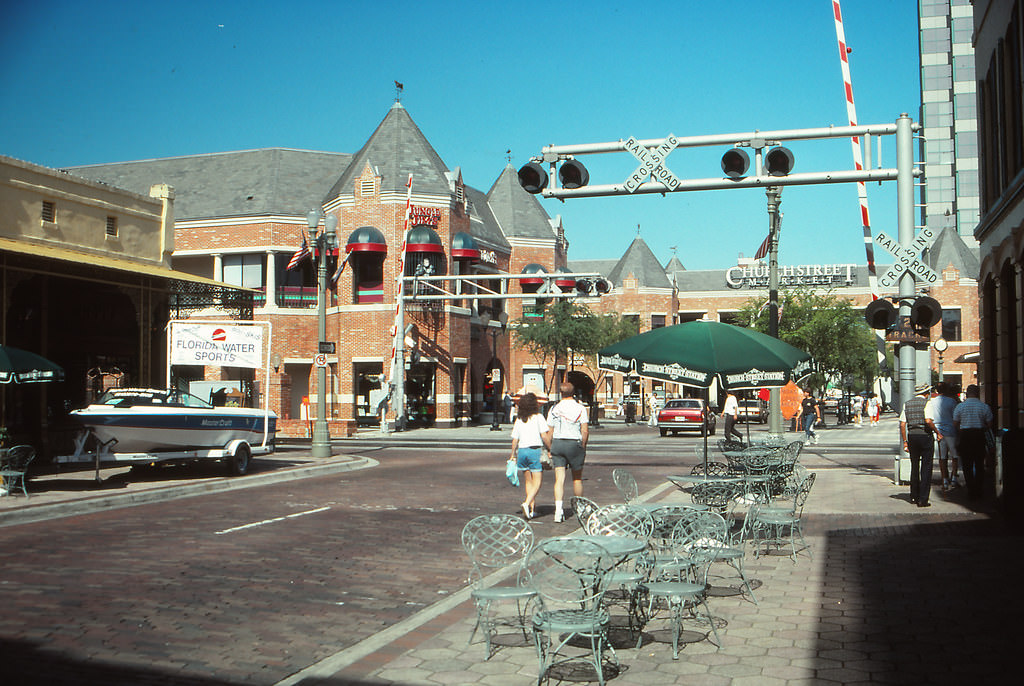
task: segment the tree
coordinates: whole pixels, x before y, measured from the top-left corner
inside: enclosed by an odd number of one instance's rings
[[[807,380],[807,385],[819,391],[824,390],[830,379],[840,379],[848,375],[853,378],[860,388],[868,388],[877,372],[875,337],[865,321],[861,310],[854,307],[852,301],[838,297],[831,293],[816,293],[808,289],[790,289],[780,291],[779,339],[811,354],[818,370]],[[768,304],[753,297],[737,312],[737,323],[768,333]]]
[[[552,368],[552,385],[555,380],[555,375],[559,360],[567,360],[571,351],[591,356],[602,348],[637,333],[637,322],[617,315],[596,315],[585,305],[566,300],[559,300],[544,308],[543,317],[527,317],[515,323],[512,330],[517,343],[543,362],[545,368]]]

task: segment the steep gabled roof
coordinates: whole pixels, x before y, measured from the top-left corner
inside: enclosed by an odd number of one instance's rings
[[[552,239],[556,237],[550,217],[541,206],[536,197],[523,190],[519,183],[517,171],[510,165],[506,166],[487,194],[488,203],[505,237],[539,238]]]
[[[451,191],[447,178],[448,168],[400,103],[395,103],[362,148],[352,156],[351,163],[323,199],[324,204],[343,194],[352,194],[355,178],[362,174],[366,166],[370,165],[381,177],[380,192],[405,191],[409,174],[413,174],[413,192],[434,195],[449,195]]]
[[[351,158],[349,154],[273,148],[255,150],[195,155],[117,163],[70,167],[65,170],[74,175],[146,195],[153,184],[167,184],[175,188],[175,218],[180,220],[284,214],[289,215],[305,215],[310,208],[319,206],[324,191],[348,165]]]
[[[482,191],[468,186],[464,186],[469,207],[470,225],[470,234],[483,245],[509,252],[511,248],[501,230],[488,202],[486,195]]]
[[[639,287],[646,287],[671,288],[672,284],[667,277],[664,269],[642,237],[636,237],[625,253],[607,277],[616,287],[621,287],[625,278],[632,274],[637,280]]]
[[[948,226],[941,231],[927,251],[925,257],[925,262],[937,272],[941,273],[951,263],[963,276],[976,279],[980,276],[980,260],[976,249],[971,249],[953,227]]]
[[[667,274],[671,274],[677,271],[685,271],[685,267],[681,262],[676,255],[674,255],[666,265],[664,269]]]

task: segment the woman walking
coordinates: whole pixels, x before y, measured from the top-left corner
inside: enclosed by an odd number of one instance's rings
[[[537,397],[534,393],[526,393],[519,398],[518,409],[512,432],[512,446],[509,461],[516,461],[518,469],[524,471],[523,480],[525,492],[525,499],[521,506],[525,519],[532,519],[535,515],[535,499],[542,482],[542,467],[540,459],[542,446],[550,449],[551,442],[549,427],[539,409]]]

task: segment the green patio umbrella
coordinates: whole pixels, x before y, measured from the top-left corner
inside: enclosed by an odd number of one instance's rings
[[[0,383],[7,384],[12,383],[37,383],[64,380],[64,371],[60,366],[34,353],[4,345],[0,345]]]
[[[598,354],[598,365],[600,369],[707,389],[716,381],[723,389],[734,390],[784,386],[791,380],[796,381],[811,372],[811,355],[786,343],[754,330],[708,320],[698,320],[681,324],[655,329],[624,340],[600,350]],[[707,434],[705,430],[705,464],[707,460]]]
[[[809,373],[811,368],[811,355],[782,341],[753,330],[713,321],[699,320],[652,330],[619,342],[598,351],[598,362],[601,369],[708,389],[716,377],[721,387],[732,390],[782,386]]]

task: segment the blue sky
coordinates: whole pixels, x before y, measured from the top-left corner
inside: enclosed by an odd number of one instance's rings
[[[449,167],[461,167],[466,182],[486,192],[505,166],[507,149],[516,168],[546,145],[744,132],[847,124],[847,115],[830,0],[623,3],[357,2],[184,1],[164,5],[103,0],[8,2],[0,28],[0,154],[55,167],[269,147],[356,152],[395,101],[395,79],[404,84],[402,103]],[[573,259],[619,258],[638,232],[664,264],[674,246],[687,269],[725,269],[741,253],[752,255],[768,230],[764,190],[751,189],[542,202],[549,215],[562,215]],[[891,123],[904,111],[917,120],[919,105],[916,2],[892,0],[845,0],[843,9],[859,123]],[[855,184],[785,189],[780,260],[784,264],[864,262],[865,257]],[[851,145],[845,140],[792,143],[798,172],[852,168]],[[681,178],[717,177],[720,150],[675,151],[666,163]],[[869,185],[868,197],[874,231],[896,232],[895,183]],[[631,156],[621,153],[586,157],[593,183],[620,183],[638,164]],[[883,139],[883,166],[895,166],[893,138]]]

